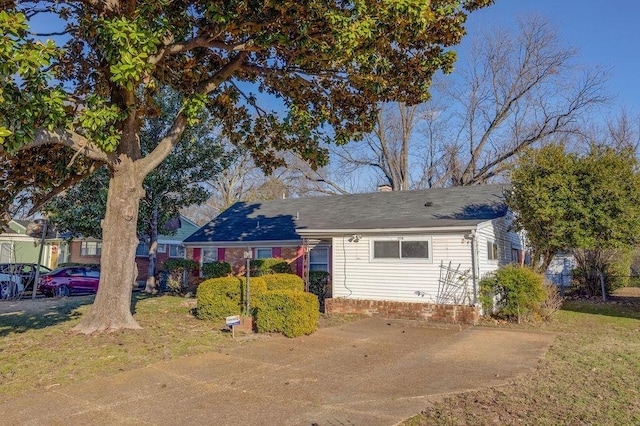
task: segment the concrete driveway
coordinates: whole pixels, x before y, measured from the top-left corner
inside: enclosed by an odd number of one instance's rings
[[[445,394],[501,384],[532,369],[554,340],[554,334],[483,328],[437,328],[417,323],[368,319],[336,327],[323,329],[311,336],[294,339],[274,336],[223,352],[186,357],[83,383],[51,389],[45,393],[12,400],[0,406],[0,424],[60,425],[110,425],[125,424],[174,425],[208,424],[215,425],[393,425],[420,412],[428,402]]]

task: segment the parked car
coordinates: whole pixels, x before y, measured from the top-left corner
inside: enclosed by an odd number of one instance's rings
[[[49,273],[42,275],[39,281],[39,289],[45,296],[50,297],[56,296],[61,297],[68,296],[72,294],[79,294],[96,293],[98,288],[100,273],[99,269],[91,267],[72,266],[59,268]]]
[[[35,263],[0,263],[0,273],[16,277],[18,277],[21,288],[20,292],[27,291],[31,291],[35,280],[36,271],[39,269],[41,275],[47,273],[51,272],[51,269]]]
[[[2,273],[0,271],[0,299],[12,299],[16,298],[20,296],[24,290],[24,287],[21,282],[20,277],[14,275]]]

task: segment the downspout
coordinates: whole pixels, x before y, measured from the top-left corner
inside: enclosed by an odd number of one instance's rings
[[[472,230],[470,233],[471,257],[472,265],[472,273],[473,295],[473,306],[477,305],[478,298],[477,269],[477,245],[476,230]]]

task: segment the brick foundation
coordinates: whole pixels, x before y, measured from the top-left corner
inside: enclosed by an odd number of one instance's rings
[[[442,305],[426,303],[364,300],[339,298],[327,298],[325,302],[325,312],[329,314],[361,314],[378,318],[413,320],[437,323],[477,325],[480,315],[480,307],[456,305]]]

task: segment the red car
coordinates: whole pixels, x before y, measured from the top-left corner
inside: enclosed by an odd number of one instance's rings
[[[48,297],[56,296],[61,297],[68,296],[72,294],[84,294],[97,292],[100,276],[100,272],[97,268],[72,266],[70,267],[63,267],[41,276],[39,282],[39,290]]]

